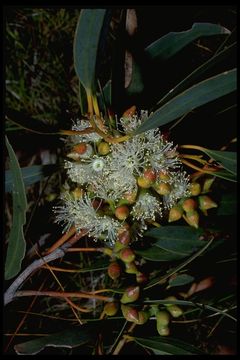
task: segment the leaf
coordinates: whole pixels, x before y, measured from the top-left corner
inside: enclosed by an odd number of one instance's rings
[[[74,64],[76,73],[85,89],[94,89],[95,83],[95,72],[97,55],[100,38],[101,33],[106,13],[106,9],[82,9],[79,18],[76,30],[74,41]]]
[[[198,349],[182,341],[172,338],[153,337],[149,338],[142,338],[134,337],[134,341],[138,344],[145,348],[151,349],[156,355],[190,355],[205,354],[202,352]]]
[[[139,255],[148,260],[153,261],[173,261],[181,259],[185,257],[185,255],[170,252],[160,248],[156,246],[153,246],[145,250],[135,250],[135,253]]]
[[[50,164],[46,164],[48,165],[35,165],[27,167],[21,168],[20,167],[21,173],[21,175],[25,186],[28,186],[40,181],[46,177],[47,176],[51,175],[56,169],[56,165]],[[5,191],[8,192],[12,191],[13,186],[13,182],[12,171],[8,169],[5,173]]]
[[[163,98],[158,101],[157,106],[162,105],[168,101],[176,95],[185,90],[187,87],[192,85],[197,78],[198,78],[208,70],[223,60],[227,57],[234,56],[233,50],[235,50],[235,47],[236,43],[234,43],[220,52],[214,55],[207,61],[201,65],[197,68],[185,78],[166,94]]]
[[[26,220],[27,199],[26,198],[24,185],[18,161],[14,152],[6,136],[6,144],[8,151],[10,162],[10,170],[12,171],[13,185],[12,198],[13,196],[13,220],[10,232],[8,243],[7,253],[5,265],[5,279],[8,280],[12,278],[17,275],[21,268],[21,264],[23,259],[25,255],[26,245],[23,232],[23,225],[25,224]]]
[[[126,89],[126,93],[131,96],[131,95],[135,95],[140,93],[142,92],[144,88],[143,79],[140,66],[138,65],[134,59],[132,61],[132,75],[131,80],[129,84]]]
[[[194,281],[194,277],[187,274],[181,274],[179,275],[174,278],[169,280],[169,286],[173,287],[178,286],[180,286],[188,284]]]
[[[145,49],[146,52],[151,58],[156,59],[167,60],[178,52],[187,45],[193,41],[203,36],[209,36],[222,34],[225,35],[232,33],[227,29],[217,24],[205,23],[194,23],[191,29],[186,31],[178,32],[171,32],[162,37],[151,44]]]
[[[202,151],[212,158],[218,162],[220,162],[222,166],[233,174],[236,175],[237,173],[237,153],[235,152],[225,151],[221,151],[211,150],[204,148],[202,148]]]
[[[193,86],[172,99],[165,104],[156,111],[144,122],[138,127],[134,133],[134,135],[144,132],[148,130],[153,129],[166,124],[179,117],[189,112],[198,107],[216,99],[225,95],[235,90],[236,88],[236,69],[232,69],[234,70],[227,71],[216,76],[207,79]]]
[[[223,192],[222,197],[217,210],[217,215],[232,215],[236,213],[237,209],[237,198],[236,193],[224,193]]]
[[[204,246],[204,241],[199,240],[199,236],[203,234],[203,229],[197,229],[187,226],[162,226],[162,227],[149,230],[143,235],[157,239],[157,242],[154,243],[154,246],[158,247],[167,251],[173,252],[180,255],[185,255],[185,256],[189,255],[200,247]]]
[[[34,355],[38,353],[46,347],[52,346],[53,347],[60,347],[71,348],[75,347],[80,346],[88,342],[91,338],[90,331],[86,330],[85,324],[80,327],[82,328],[76,328],[76,327],[69,329],[47,336],[42,337],[22,343],[15,345],[14,348],[17,354],[22,355]]]
[[[232,173],[225,170],[219,170],[221,171],[216,171],[212,173],[213,174],[207,173],[213,176],[221,178],[229,181],[236,182],[237,180],[236,176],[232,174]]]

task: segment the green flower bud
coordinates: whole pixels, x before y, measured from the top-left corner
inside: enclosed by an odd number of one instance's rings
[[[201,187],[199,183],[195,182],[194,182],[190,184],[190,191],[192,196],[196,196],[200,194],[201,190]]]
[[[139,325],[141,325],[147,322],[150,316],[150,313],[147,311],[139,311],[138,313],[139,319],[137,323]]]
[[[182,204],[182,206],[183,210],[187,213],[192,211],[196,209],[197,207],[197,203],[195,199],[189,198],[185,200],[184,200]]]
[[[173,222],[178,220],[182,217],[183,211],[181,207],[179,206],[175,206],[170,209],[169,214],[168,222]]]
[[[131,263],[125,263],[125,272],[131,274],[137,274],[138,272],[138,270],[134,262],[129,262]]]
[[[146,189],[146,188],[150,188],[152,184],[152,181],[142,176],[141,176],[137,178],[137,182],[139,186],[140,187]]]
[[[201,195],[201,197],[200,195],[198,199],[199,201],[199,207],[203,212],[212,208],[216,208],[218,206],[209,196],[205,195]]]
[[[105,314],[109,316],[113,316],[117,313],[119,306],[120,305],[116,302],[108,302],[110,303],[106,303],[104,307],[104,310],[103,310]]]
[[[167,327],[170,322],[170,316],[168,312],[164,310],[161,310],[156,313],[157,326],[162,327]]]
[[[206,178],[203,184],[203,186],[202,193],[206,193],[212,190],[210,190],[210,189],[212,185],[215,180],[215,177],[210,177],[212,178]]]
[[[132,307],[127,305],[121,304],[121,310],[123,315],[126,320],[132,322],[137,323],[139,320],[139,313],[136,309]]]
[[[158,179],[162,181],[169,181],[170,179],[170,178],[167,172],[165,171],[160,171],[158,174]]]
[[[107,155],[110,151],[110,147],[108,143],[104,142],[100,142],[98,146],[98,153],[101,155]]]
[[[123,248],[120,252],[119,256],[121,260],[125,263],[130,263],[134,261],[135,259],[135,255],[132,249],[128,247],[127,248]]]
[[[168,326],[160,327],[157,326],[157,330],[160,336],[169,336],[170,334],[170,330]]]
[[[121,300],[120,300],[122,304],[125,304],[130,303],[135,301],[139,298],[140,290],[139,286],[131,286],[127,288],[123,294]]]
[[[163,195],[168,195],[171,191],[171,185],[167,183],[158,183],[160,184],[155,184],[154,186],[154,190],[159,194],[165,196]]]
[[[183,313],[183,310],[177,305],[173,304],[169,306],[168,305],[167,309],[172,316],[172,317],[176,318],[180,317]]]
[[[147,281],[148,277],[147,278],[146,274],[139,272],[137,272],[136,275],[136,279],[137,283],[143,283]]]
[[[190,211],[186,214],[186,218],[189,225],[192,226],[196,228],[198,228],[199,224],[199,215],[197,211],[193,210],[194,211]]]
[[[163,300],[171,301],[175,301],[178,299],[174,296],[169,296],[167,297]],[[164,306],[169,307],[173,305],[174,304],[164,304]]]
[[[121,273],[121,269],[120,265],[116,262],[112,262],[108,267],[107,271],[110,278],[114,280],[118,278],[119,277]]]

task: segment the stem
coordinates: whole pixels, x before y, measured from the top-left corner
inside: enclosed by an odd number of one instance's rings
[[[181,159],[182,163],[183,163],[188,166],[202,173],[206,173],[209,174],[214,175],[213,173],[218,170],[214,169],[211,169],[205,170],[202,168],[200,168],[195,165],[184,159]]]
[[[68,232],[67,232],[55,243],[45,252],[45,255],[47,255],[54,251],[54,250],[58,248],[62,245],[72,236],[76,233],[76,229],[75,227],[71,227]]]

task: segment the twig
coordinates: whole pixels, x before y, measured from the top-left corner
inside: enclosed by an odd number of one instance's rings
[[[69,292],[49,291],[42,291],[28,290],[24,290],[22,291],[18,291],[15,293],[15,297],[36,296],[34,295],[41,296],[59,297],[65,299],[69,297],[78,298],[88,298],[86,299],[93,298],[98,299],[104,301],[110,302],[114,300],[112,297],[109,297],[90,293],[84,292]]]
[[[86,234],[86,232],[82,232],[78,234],[77,234],[71,238],[68,242],[64,244],[59,248],[55,250],[51,253],[41,258],[36,260],[25,269],[15,280],[6,291],[4,295],[4,305],[6,305],[12,301],[16,296],[16,292],[18,289],[23,283],[32,273],[43,265],[57,259],[62,258],[65,254],[66,250],[70,247],[77,241]]]

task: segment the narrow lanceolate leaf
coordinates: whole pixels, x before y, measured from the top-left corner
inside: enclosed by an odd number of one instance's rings
[[[74,62],[75,70],[83,86],[87,89],[93,89],[95,84],[95,71],[98,48],[101,32],[103,26],[104,20],[106,13],[106,9],[83,9],[81,11],[76,30],[74,41]]]
[[[204,148],[202,148],[202,151],[215,160],[221,164],[225,169],[229,171],[233,174],[236,175],[237,173],[237,154],[236,152],[224,151],[219,151],[211,150]]]
[[[27,202],[25,193],[25,189],[19,164],[15,154],[6,136],[6,144],[8,151],[10,162],[10,169],[12,173],[13,185],[12,197],[13,199],[13,222],[11,228],[8,242],[8,246],[5,267],[5,279],[8,280],[12,278],[17,275],[21,268],[21,264],[23,259],[25,255],[26,245],[23,233],[23,227],[26,221],[26,216]]]
[[[137,129],[134,134],[138,134],[144,132],[148,130],[153,129],[166,124],[191,111],[196,108],[230,93],[236,90],[237,83],[236,78],[236,69],[232,69],[234,70],[227,71],[216,76],[207,79],[193,86],[172,99],[165,104],[156,111],[141,125]]]
[[[83,345],[88,342],[91,338],[90,332],[86,328],[84,325],[79,328],[74,327],[57,333],[35,339],[22,343],[15,345],[14,348],[17,354],[22,355],[34,355],[38,353],[46,347],[53,347],[72,348]]]
[[[209,36],[222,34],[226,35],[232,33],[227,29],[217,24],[205,23],[194,23],[192,28],[186,31],[178,32],[171,32],[167,34],[148,46],[145,50],[146,52],[151,58],[156,59],[167,60],[178,52],[187,45],[193,41],[203,36]]]
[[[169,280],[169,286],[173,287],[178,286],[180,286],[188,284],[194,281],[194,277],[187,274],[181,274],[177,276],[176,277]]]
[[[22,178],[25,186],[29,186],[44,179],[47,176],[51,175],[56,169],[56,165],[51,164],[47,165],[34,165],[29,167],[25,167],[20,169],[21,171]],[[14,179],[13,178],[12,171],[8,169],[5,173],[5,192],[9,192],[13,190],[13,183]]]
[[[152,350],[154,354],[159,355],[192,355],[205,354],[198,349],[182,341],[172,338],[165,338],[161,337],[157,336],[159,337],[143,338],[135,337],[133,340],[138,344],[143,347]]]

